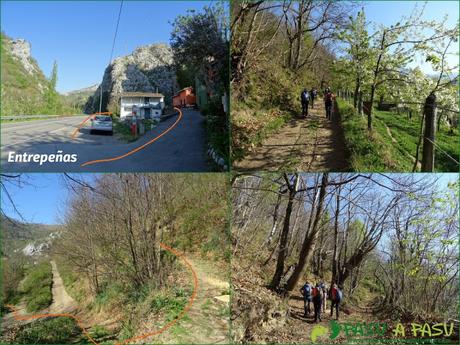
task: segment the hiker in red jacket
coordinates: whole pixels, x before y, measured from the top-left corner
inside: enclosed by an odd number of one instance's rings
[[[332,120],[333,104],[334,98],[335,100],[335,95],[334,95],[329,87],[325,90],[324,98],[326,113],[326,118],[330,121]]]
[[[339,289],[337,285],[333,284],[332,288],[329,291],[329,297],[331,301],[331,318],[333,315],[333,310],[335,306],[336,312],[336,318],[338,321],[339,317],[339,306],[343,298],[343,294],[341,289]]]

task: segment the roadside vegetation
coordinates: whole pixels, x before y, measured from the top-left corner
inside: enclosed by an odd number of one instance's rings
[[[133,142],[137,140],[144,135],[133,135],[130,128],[129,124],[122,121],[117,117],[113,117],[113,134],[118,138],[126,142]],[[157,121],[149,119],[142,120],[145,130],[144,134],[156,127],[159,123]]]
[[[30,266],[27,271],[25,278],[20,287],[20,292],[24,295],[24,299],[26,303],[26,310],[29,312],[36,312],[46,308],[52,303],[52,286],[53,278],[50,262],[43,262],[34,266]]]

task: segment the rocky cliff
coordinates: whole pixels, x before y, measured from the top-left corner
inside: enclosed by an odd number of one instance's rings
[[[1,47],[1,76],[2,92],[1,115],[12,115],[32,113],[36,113],[42,105],[43,101],[43,95],[48,85],[48,81],[35,60],[31,55],[31,47],[30,43],[23,39],[13,39],[2,33],[1,38],[2,42]]]
[[[177,89],[176,75],[173,63],[173,54],[171,48],[165,44],[154,44],[137,48],[132,54],[117,58],[106,68],[103,77],[102,82],[98,88],[89,99],[85,107],[85,112],[90,113],[99,111],[99,107],[101,87],[103,95],[102,100],[102,111],[112,111],[117,112],[118,108],[119,95],[124,92],[159,92],[164,94],[166,103],[171,103],[172,96]]]

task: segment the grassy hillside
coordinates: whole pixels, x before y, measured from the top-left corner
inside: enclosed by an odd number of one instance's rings
[[[57,94],[57,103],[51,108],[47,105],[46,94],[50,83],[46,76],[44,75],[37,62],[33,57],[29,57],[28,61],[33,68],[33,71],[27,71],[22,61],[12,53],[13,40],[2,32],[1,35],[1,116],[45,114],[69,114],[81,112],[81,108],[83,100],[78,97],[78,101],[69,100],[62,95]]]
[[[374,132],[370,135],[367,130],[367,119],[356,114],[351,104],[338,99],[338,106],[342,121],[346,143],[351,154],[350,163],[353,171],[405,171],[410,172],[413,168],[420,127],[420,117],[415,117],[409,119],[407,115],[386,111],[374,110]],[[458,145],[458,130],[454,129],[454,134],[450,134],[448,128],[444,125],[436,132],[437,144],[452,157],[458,157],[460,152]],[[437,150],[435,154],[435,171],[457,171],[457,165],[443,153]],[[419,161],[421,158],[422,147],[420,148]]]
[[[97,88],[97,85],[94,85],[87,88],[82,89],[73,91],[63,95],[62,96],[63,103],[70,109],[74,109],[74,112],[77,113],[82,112],[82,111],[90,96],[92,96]]]
[[[48,83],[47,79],[41,71],[36,61],[32,57],[30,60],[31,64],[37,69],[33,73],[29,73],[24,67],[20,60],[14,57],[11,52],[12,48],[12,39],[2,33],[1,38],[1,79],[2,89],[1,94],[2,98],[1,107],[1,115],[11,115],[20,113],[29,114],[34,114],[39,113],[44,104],[43,95]]]

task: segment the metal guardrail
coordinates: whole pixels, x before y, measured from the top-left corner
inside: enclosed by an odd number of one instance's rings
[[[5,116],[1,116],[0,119],[1,121],[8,120],[6,121],[11,120],[31,119],[38,118],[36,119],[42,118],[44,119],[49,118],[66,117],[75,116],[86,115],[84,114],[70,114],[68,115],[23,115]]]

